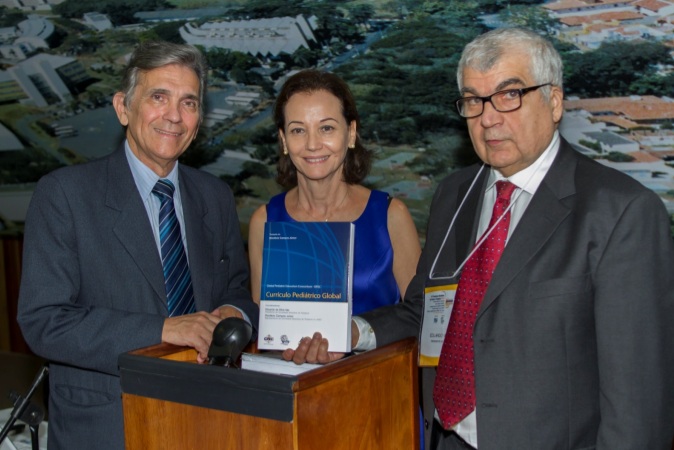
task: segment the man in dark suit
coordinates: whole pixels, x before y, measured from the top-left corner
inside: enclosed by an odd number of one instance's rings
[[[117,363],[120,353],[162,342],[194,347],[201,362],[206,359],[214,328],[222,319],[236,315],[257,326],[258,312],[248,290],[249,273],[232,192],[223,182],[204,172],[180,165],[176,162],[196,136],[201,119],[206,73],[204,58],[195,47],[158,42],[142,43],[134,52],[123,77],[122,88],[112,99],[119,121],[126,129],[126,141],[116,152],[100,160],[55,171],[39,180],[26,219],[23,274],[21,284],[18,319],[27,342],[38,355],[50,360],[49,449],[124,449],[124,438],[120,383]],[[174,187],[172,215],[162,216],[165,206],[158,193],[152,193],[162,179],[162,185]],[[169,266],[170,257],[165,257],[167,235],[173,235],[178,265]],[[170,266],[182,275],[175,287],[169,287],[163,271]],[[172,302],[177,291],[179,308],[175,309]],[[174,225],[168,231],[163,226],[166,222]]]
[[[437,369],[425,369],[422,386],[426,417],[432,424],[430,449],[522,450],[531,449],[671,450],[674,425],[674,249],[668,218],[660,198],[631,178],[577,153],[556,131],[563,115],[562,60],[547,39],[524,29],[498,29],[478,37],[464,49],[457,73],[461,98],[456,104],[461,115],[465,117],[473,145],[483,164],[456,171],[440,183],[432,203],[426,242],[415,276],[402,303],[355,317],[357,348],[366,349],[419,333],[424,309],[424,291],[455,290],[454,305]],[[297,361],[325,361],[340,356],[327,353],[327,343],[316,335],[285,355]],[[498,214],[492,212],[501,182],[514,184],[510,199]],[[504,246],[489,237],[501,233]],[[495,268],[484,269],[489,261],[496,262]]]

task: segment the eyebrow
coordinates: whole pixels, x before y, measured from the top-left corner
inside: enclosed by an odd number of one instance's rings
[[[498,92],[502,90],[506,90],[514,85],[520,85],[524,86],[525,84],[521,79],[517,77],[513,77],[505,80],[499,83],[495,88],[494,92]],[[461,91],[462,95],[467,93],[472,94],[476,96],[479,96],[477,92],[473,89],[469,87],[464,87]]]
[[[170,94],[170,91],[166,89],[158,88],[154,88],[149,90],[148,94],[151,95],[157,94],[168,95]]]
[[[288,126],[292,124],[299,124],[303,125],[304,123],[303,121],[297,120],[292,120],[288,122],[287,125]],[[338,120],[331,117],[327,117],[329,118],[322,119],[318,122],[323,123],[329,121],[333,121],[338,122]]]
[[[149,91],[149,95],[159,94],[164,95],[171,95],[171,91],[167,89],[161,88],[154,88]],[[183,100],[188,100],[199,101],[199,97],[197,95],[193,94],[186,94],[180,99]]]
[[[198,103],[199,101],[199,97],[196,95],[192,94],[188,94],[183,97],[183,100],[187,99],[192,100]]]

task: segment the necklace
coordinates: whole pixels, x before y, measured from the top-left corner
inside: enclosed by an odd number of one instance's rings
[[[300,206],[299,195],[298,196],[297,205],[298,209],[302,209],[311,217],[315,220],[318,221],[328,222],[328,220],[331,215],[331,213],[339,209],[345,201],[349,194],[350,190],[348,184],[345,194],[341,200],[337,205],[332,211],[327,211],[323,219],[320,219],[314,216],[309,210],[305,208]]]

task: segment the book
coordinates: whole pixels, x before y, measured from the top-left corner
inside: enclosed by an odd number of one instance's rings
[[[311,337],[316,331],[328,339],[330,352],[351,352],[351,323],[353,268],[354,224],[346,222],[267,222],[265,225],[260,300],[260,318],[258,330],[258,350],[283,350],[287,348],[296,348],[303,337]]]
[[[282,359],[280,352],[266,352],[264,353],[242,353],[241,358],[241,368],[247,370],[269,373],[289,375],[295,375],[317,368],[323,367],[323,364],[314,364],[306,363],[298,365],[293,362]]]

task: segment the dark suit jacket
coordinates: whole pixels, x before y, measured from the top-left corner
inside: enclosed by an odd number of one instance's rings
[[[120,383],[117,363],[120,353],[161,342],[163,322],[168,315],[162,265],[146,211],[136,187],[123,148],[100,160],[58,170],[42,178],[36,188],[27,214],[18,318],[23,334],[34,352],[50,361],[49,449],[124,449],[124,441]],[[250,296],[248,267],[232,193],[225,183],[202,171],[180,166],[179,175],[189,261],[197,310],[210,311],[227,303],[242,309],[257,327],[258,311]]]
[[[560,151],[508,242],[480,308],[474,329],[475,369],[478,439],[479,450],[567,449],[636,450],[671,450],[674,422],[674,248],[668,218],[660,199],[631,178],[582,156],[562,140]],[[453,173],[441,183],[433,199],[426,242],[416,274],[408,289],[404,303],[362,315],[373,326],[379,346],[419,332],[424,289],[431,266],[457,206],[478,170],[473,167]],[[462,210],[439,259],[436,276],[450,274],[466,256],[475,241],[476,228],[484,190],[485,170]],[[423,396],[430,399],[435,369],[423,377]],[[426,418],[432,417],[433,406],[426,403]]]

